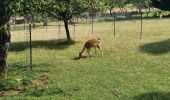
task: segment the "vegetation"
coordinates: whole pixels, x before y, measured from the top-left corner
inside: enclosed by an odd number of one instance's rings
[[[167,0],[104,0],[10,0],[1,0],[0,3],[0,60],[0,99],[71,99],[82,99],[86,100],[93,99],[119,99],[150,100],[154,99],[159,100],[166,100],[170,99],[170,89],[167,84],[169,84],[169,59],[170,55],[169,36],[169,19],[143,19],[143,17],[164,15],[168,16],[170,14]],[[47,19],[55,20],[48,24],[50,25],[49,30],[44,31],[40,24],[32,30],[33,64],[33,72],[30,72],[27,67],[29,66],[29,54],[28,32],[26,27],[26,23],[17,26],[15,30],[10,35],[10,24],[9,20],[11,16],[20,16],[24,17],[25,21],[30,22],[35,26],[36,18],[35,16],[41,16],[44,22],[44,25],[47,25]],[[105,56],[101,57],[99,52],[96,56],[88,57],[85,54],[80,60],[78,56],[84,44],[88,39],[97,38],[99,37],[102,42],[102,48]],[[74,18],[83,17],[88,16],[93,19],[90,19],[92,26],[92,35],[89,31],[89,22],[87,25],[88,18],[86,17],[86,24],[78,23],[73,27],[68,24],[75,24],[72,22]],[[105,18],[108,22],[97,23],[93,24],[95,19],[101,15],[105,14]],[[128,12],[127,8],[137,8],[136,12]],[[151,6],[161,9],[154,11],[150,10]],[[108,20],[106,11],[110,10],[109,22]],[[9,45],[11,43],[8,59],[7,57]],[[126,12],[128,14],[124,15],[122,19],[120,15]],[[76,41],[72,41],[71,35],[73,35]],[[6,78],[7,70],[9,70],[9,76]],[[56,21],[64,21],[56,25]],[[139,29],[140,31],[140,41],[138,38]],[[140,16],[140,22],[136,17]],[[10,67],[8,68],[7,59]],[[149,8],[149,12],[145,10]],[[111,30],[113,26],[115,30]],[[66,37],[62,33],[66,33]],[[143,37],[141,33],[145,33]],[[58,33],[56,30],[58,26]],[[139,28],[139,22],[141,26]],[[69,32],[73,30],[75,32]]]
[[[83,100],[92,99],[110,99],[149,100],[156,99],[154,100],[169,99],[170,94],[169,93],[170,89],[168,85],[169,83],[169,73],[170,50],[169,44],[170,42],[168,38],[170,36],[169,32],[169,28],[170,19],[156,19],[151,20],[144,20],[145,25],[143,38],[142,40],[138,39],[139,20],[133,20],[136,22],[126,21],[118,21],[117,27],[118,31],[115,39],[113,36],[111,26],[111,22],[99,23],[95,23],[95,28],[93,36],[86,30],[91,26],[87,25],[81,25],[77,26],[76,43],[67,44],[66,40],[50,40],[57,36],[55,26],[51,27],[47,32],[42,29],[41,30],[33,31],[33,39],[38,40],[33,42],[33,64],[34,74],[30,75],[26,66],[26,55],[28,52],[28,48],[24,42],[19,42],[21,38],[16,38],[22,30],[14,33],[12,37],[13,43],[11,44],[9,56],[9,76],[7,80],[6,88],[16,86],[18,87],[2,92],[0,98],[3,99],[70,99],[85,99]],[[102,46],[104,53],[103,57],[100,56],[100,52],[93,57],[76,60],[76,58],[81,50],[86,40],[98,37],[103,41]],[[53,36],[49,37],[49,33],[54,33]],[[64,28],[60,29],[64,31]]]
[[[170,5],[169,7],[170,3],[169,0],[152,0],[152,5],[157,8],[164,10],[170,11]]]
[[[64,22],[67,38],[70,42],[71,39],[69,30],[68,25],[69,21],[74,17],[79,15],[85,12],[88,6],[86,2],[87,1],[77,0],[52,0],[54,1],[48,0],[43,0],[45,1],[39,0],[37,4],[38,5],[40,5],[39,9],[41,9],[39,10],[45,12],[51,17],[53,17]]]

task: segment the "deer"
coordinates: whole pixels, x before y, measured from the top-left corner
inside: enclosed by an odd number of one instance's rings
[[[91,56],[90,53],[91,48],[93,48],[94,46],[95,50],[94,55],[95,55],[97,51],[96,50],[97,47],[101,52],[101,56],[103,56],[103,52],[100,45],[101,45],[101,41],[100,38],[96,38],[98,39],[91,39],[85,42],[84,46],[80,53],[79,54],[79,58],[81,58],[83,53],[86,51],[84,50],[87,50],[88,56],[88,57]]]

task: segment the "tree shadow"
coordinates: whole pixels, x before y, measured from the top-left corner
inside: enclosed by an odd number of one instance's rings
[[[79,56],[73,58],[73,60],[77,60],[90,58],[96,57],[98,56],[92,56],[88,57],[87,55],[82,55],[81,59]]]
[[[170,92],[166,93],[167,92],[152,92],[148,93],[145,93],[138,95],[132,98],[135,100],[170,100]]]
[[[68,48],[70,46],[75,44],[75,41],[68,41],[64,39],[59,39],[61,40],[46,40],[36,41],[32,41],[32,48],[42,48],[49,49],[62,50]],[[30,48],[29,46],[29,42],[13,42],[15,43],[11,43],[9,50],[9,51],[14,52],[18,52],[23,51]]]
[[[164,54],[170,52],[170,39],[162,41],[152,43],[146,44],[139,46],[139,47],[142,52],[151,54],[155,55],[159,55]]]

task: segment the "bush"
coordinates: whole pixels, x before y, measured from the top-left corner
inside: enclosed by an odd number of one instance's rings
[[[0,91],[5,90],[9,90],[17,88],[19,86],[19,82],[18,84],[17,80],[11,79],[6,79],[8,80],[0,81]]]
[[[168,11],[162,11],[158,10],[160,11],[153,11],[148,14],[149,17],[157,17],[161,15],[166,16],[170,15],[170,12]]]
[[[155,12],[151,12],[147,15],[150,17],[156,17],[157,15],[157,13]]]
[[[108,22],[112,22],[113,21],[113,17],[106,17],[105,16],[104,21]]]
[[[170,11],[163,11],[160,13],[164,16],[166,16],[170,15]]]
[[[39,78],[34,74],[30,75],[25,75],[27,74],[23,75],[24,76],[19,78],[15,77],[11,76],[13,75],[9,76],[6,80],[1,80],[0,83],[0,91],[7,90],[14,90],[20,88],[18,87],[23,87],[24,85],[24,87],[29,85],[33,83],[34,79],[35,80]]]

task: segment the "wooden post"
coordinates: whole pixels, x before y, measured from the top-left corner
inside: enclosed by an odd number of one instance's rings
[[[29,38],[30,42],[29,40],[30,52],[30,69],[32,73],[32,35],[31,24],[29,22],[29,33],[30,37]]]
[[[114,11],[114,38],[116,34],[116,16]]]
[[[93,14],[92,16],[92,35],[93,33],[93,26],[94,28],[93,23],[94,25]]]
[[[143,18],[141,9],[138,10],[140,10],[141,18],[141,22],[140,35],[140,40],[142,38],[143,28]]]
[[[47,29],[48,25],[46,25],[46,31],[47,33]]]

